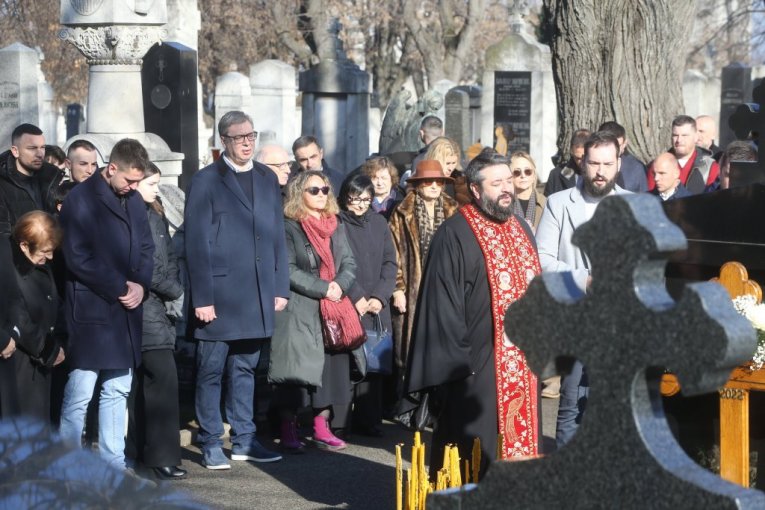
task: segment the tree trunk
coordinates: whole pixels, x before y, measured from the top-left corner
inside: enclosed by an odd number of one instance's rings
[[[689,35],[693,24],[695,4],[693,0],[566,0],[544,0],[547,18],[551,24],[553,64],[560,124],[558,144],[567,153],[570,138],[577,128],[596,129],[604,121],[615,120],[625,127],[633,154],[648,163],[669,146],[672,118],[683,112],[682,80]]]

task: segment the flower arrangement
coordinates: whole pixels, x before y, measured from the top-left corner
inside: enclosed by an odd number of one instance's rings
[[[765,304],[757,303],[756,298],[750,295],[743,295],[732,300],[735,308],[738,313],[748,319],[755,330],[757,334],[758,343],[751,362],[751,370],[758,370],[765,366]]]

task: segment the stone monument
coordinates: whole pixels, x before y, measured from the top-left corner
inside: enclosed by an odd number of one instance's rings
[[[14,128],[22,123],[38,124],[40,117],[38,83],[39,56],[35,50],[19,43],[15,43],[0,50],[0,144],[1,150],[6,150],[11,145],[11,134]]]
[[[586,365],[591,388],[587,411],[576,435],[566,446],[554,454],[537,459],[493,464],[479,485],[456,494],[433,494],[428,501],[428,509],[507,509],[509,500],[514,508],[633,509],[765,508],[765,494],[725,481],[691,461],[675,440],[664,417],[659,386],[664,367],[670,367],[678,376],[686,394],[713,392],[727,381],[731,370],[752,355],[757,337],[749,322],[736,312],[726,291],[717,283],[707,282],[688,284],[679,302],[674,302],[665,289],[664,272],[667,254],[688,246],[682,231],[667,219],[657,198],[644,194],[605,198],[591,220],[575,231],[572,242],[582,247],[592,262],[592,285],[585,296],[573,283],[570,273],[545,273],[534,278],[524,297],[509,306],[504,325],[537,374],[549,373],[557,356],[574,356]],[[537,320],[540,309],[555,320]]]
[[[716,142],[721,148],[725,148],[729,143],[737,139],[735,134],[729,126],[729,120],[741,103],[748,102],[752,96],[752,87],[751,68],[741,63],[733,63],[723,68],[722,73],[720,103],[720,118],[719,141]]]
[[[287,63],[277,60],[265,60],[250,66],[249,82],[251,87],[253,106],[257,112],[257,116],[253,117],[254,129],[259,132],[270,130],[274,132],[274,139],[271,143],[275,143],[289,150],[293,142],[299,135],[293,120],[296,113],[296,69]]]
[[[301,135],[315,135],[323,145],[325,158],[330,166],[344,173],[348,173],[366,160],[369,154],[369,115],[371,88],[371,76],[346,57],[339,39],[339,22],[332,18],[329,29],[334,46],[320,56],[320,62],[299,74],[299,89],[302,93],[302,128]]]
[[[152,160],[162,171],[162,182],[176,184],[182,169],[183,154],[172,152],[164,141],[157,135],[145,132],[142,98],[141,71],[142,59],[150,47],[161,42],[166,35],[162,26],[167,22],[166,0],[61,0],[60,23],[64,26],[59,33],[60,38],[71,43],[86,56],[89,67],[89,78],[87,112],[87,133],[68,140],[67,145],[75,139],[84,138],[93,143],[102,155],[108,155],[115,142],[126,137],[137,139],[145,146]]]
[[[445,135],[458,143],[463,152],[480,139],[481,105],[481,86],[459,86],[453,88],[446,94],[445,103]]]
[[[536,160],[539,180],[545,182],[550,169],[547,163],[558,150],[556,145],[557,129],[557,119],[556,94],[553,80],[551,54],[548,46],[539,43],[530,33],[524,18],[527,8],[525,1],[513,0],[511,10],[511,33],[500,42],[488,48],[486,53],[482,87],[483,93],[482,102],[481,141],[484,146],[495,146],[495,132],[501,127],[508,135],[508,152],[524,149]]]

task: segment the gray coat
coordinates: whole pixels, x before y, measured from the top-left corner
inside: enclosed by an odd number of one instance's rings
[[[272,338],[268,378],[271,383],[290,383],[320,387],[324,362],[324,348],[320,315],[320,299],[326,296],[329,283],[319,277],[319,258],[299,223],[292,220],[285,220],[285,225],[289,270],[290,290],[289,303],[285,310],[276,314],[275,330]],[[338,220],[338,228],[330,239],[336,272],[335,280],[346,294],[355,282],[356,264],[345,233],[345,226]],[[359,371],[363,373],[367,370],[362,347],[353,352]]]
[[[547,199],[546,205],[536,232],[536,239],[541,267],[543,272],[571,272],[574,282],[584,292],[590,271],[590,261],[582,250],[571,242],[574,231],[582,224],[589,220],[585,199],[582,193],[583,182],[581,178],[575,187],[552,194]],[[631,193],[616,185],[615,194]]]

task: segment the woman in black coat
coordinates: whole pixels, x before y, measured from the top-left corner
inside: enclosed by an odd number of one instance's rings
[[[55,218],[51,215],[42,211],[32,211],[20,217],[14,227],[11,246],[14,268],[22,305],[18,322],[20,331],[15,358],[16,385],[19,397],[19,414],[36,418],[50,424],[51,418],[51,368],[64,361],[62,328],[56,328],[59,311],[59,300],[51,269],[48,264],[61,241],[61,231]]]
[[[366,330],[374,330],[377,316],[381,321],[383,331],[392,332],[389,304],[395,285],[397,270],[396,253],[389,227],[383,216],[369,208],[374,195],[373,183],[368,176],[358,174],[346,179],[341,189],[339,203],[343,211],[340,215],[346,227],[346,234],[357,264],[355,283],[347,293],[361,318],[362,324]],[[371,436],[381,436],[378,426],[382,420],[382,373],[367,373],[366,379],[354,386],[353,428],[356,432]]]
[[[142,365],[136,370],[128,403],[130,412],[126,455],[140,461],[147,467],[151,467],[159,478],[170,480],[186,478],[187,472],[181,468],[181,451],[178,435],[179,423],[178,381],[174,354],[176,334],[175,328],[167,315],[165,303],[179,298],[183,293],[177,262],[163,209],[157,198],[159,190],[160,170],[151,163],[137,189],[146,204],[150,229],[155,246],[151,287],[143,307]]]

